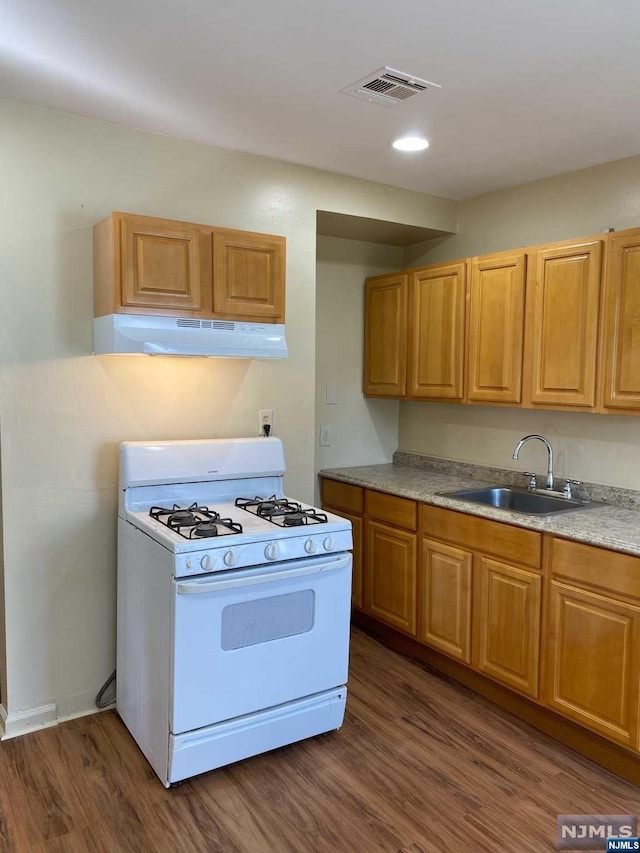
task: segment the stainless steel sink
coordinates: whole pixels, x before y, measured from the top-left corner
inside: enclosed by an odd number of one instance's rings
[[[477,489],[466,489],[455,491],[438,493],[442,496],[526,514],[537,515],[546,515],[601,506],[599,502],[589,502],[541,493],[522,488],[507,486],[496,486]]]

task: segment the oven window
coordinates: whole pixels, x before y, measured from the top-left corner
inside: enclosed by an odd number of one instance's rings
[[[315,594],[312,589],[238,603],[227,606],[222,612],[222,650],[234,650],[308,632],[313,626],[315,602]]]

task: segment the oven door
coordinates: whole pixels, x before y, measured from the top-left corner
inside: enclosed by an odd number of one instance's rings
[[[193,580],[174,580],[173,611],[172,684],[170,707],[170,730],[177,734],[279,705],[346,684],[347,677],[350,612],[351,553],[341,553],[328,557],[316,557],[212,575]]]

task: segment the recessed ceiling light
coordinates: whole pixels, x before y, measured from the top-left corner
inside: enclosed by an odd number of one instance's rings
[[[427,139],[421,137],[411,136],[407,136],[395,140],[391,145],[397,150],[408,152],[422,151],[429,147],[429,143]]]

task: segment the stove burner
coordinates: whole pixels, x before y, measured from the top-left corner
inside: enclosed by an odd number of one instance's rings
[[[257,510],[258,514],[266,514],[275,511],[280,502],[273,501],[269,500],[258,503]]]
[[[242,526],[229,518],[225,519],[221,518],[219,513],[204,506],[200,506],[195,502],[188,507],[181,507],[174,504],[172,508],[158,507],[151,507],[149,511],[150,516],[184,538],[190,539],[197,538],[207,538],[222,535],[237,533],[242,533]]]
[[[192,531],[194,537],[213,537],[218,535],[218,526],[216,522],[205,521],[205,522],[198,522]]]
[[[301,512],[294,512],[289,514],[284,515],[283,520],[283,525],[287,527],[301,526],[307,523],[306,516]]]
[[[180,511],[171,513],[167,520],[167,526],[172,527],[189,526],[197,524],[197,520],[194,514],[187,510]]]
[[[206,538],[233,533],[243,533],[242,526],[238,523],[233,522],[231,518],[222,519],[218,513],[212,512],[211,519],[202,520],[197,522],[195,526],[191,527],[188,534],[181,534],[191,539],[196,538]]]

